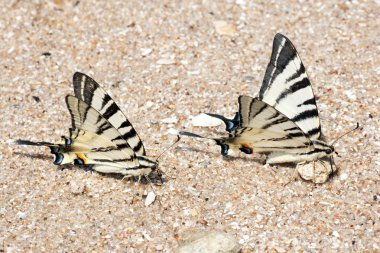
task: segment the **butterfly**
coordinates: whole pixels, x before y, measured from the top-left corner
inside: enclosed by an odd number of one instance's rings
[[[320,160],[328,161],[332,167],[334,150],[333,145],[325,142],[322,135],[319,115],[314,94],[304,66],[294,46],[288,38],[281,34],[276,34],[274,38],[271,58],[266,70],[263,82],[257,98],[246,96],[240,96],[238,100],[239,109],[232,120],[216,114],[207,115],[224,120],[229,137],[214,139],[221,148],[222,155],[228,155],[231,150],[238,150],[248,154],[255,152],[268,154],[266,163],[270,164],[291,163],[301,163]],[[181,132],[182,135],[204,138],[204,137],[188,132]]]
[[[65,164],[86,165],[92,166],[93,170],[103,173],[116,173],[124,175],[125,177],[138,176],[146,176],[157,169],[157,161],[146,156],[146,152],[143,143],[132,125],[117,105],[99,84],[90,77],[82,73],[76,72],[73,77],[74,92],[75,96],[68,95],[65,99],[67,106],[71,116],[72,126],[69,130],[69,137],[62,136],[61,141],[56,143],[44,142],[34,142],[26,140],[17,140],[16,144],[24,145],[45,146],[50,147],[51,153],[55,155],[54,164],[59,165]]]

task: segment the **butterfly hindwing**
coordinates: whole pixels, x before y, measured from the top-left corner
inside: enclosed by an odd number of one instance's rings
[[[271,58],[266,70],[263,82],[259,94],[259,99],[272,106],[285,115],[299,127],[306,135],[312,139],[319,139],[321,135],[321,129],[317,106],[312,88],[304,66],[296,50],[291,41],[281,34],[276,34],[273,42],[273,46]]]
[[[117,105],[112,99],[99,84],[90,77],[82,73],[76,72],[73,77],[74,92],[76,97],[95,109],[119,132],[123,139],[125,139],[133,150],[137,155],[145,155],[145,149],[141,140],[137,133],[129,121]]]
[[[288,151],[287,152],[293,153],[310,150],[312,144],[299,127],[288,118],[273,107],[260,100],[246,96],[239,96],[239,103],[240,125],[232,134],[233,138],[227,138],[228,142],[230,141],[236,144],[239,143],[245,146],[251,147],[256,152]]]

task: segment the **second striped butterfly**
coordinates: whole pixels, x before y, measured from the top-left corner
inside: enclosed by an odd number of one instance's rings
[[[328,174],[334,171],[333,160],[334,146],[325,142],[322,136],[319,116],[314,94],[303,64],[290,40],[281,34],[277,34],[274,39],[272,53],[259,94],[258,99],[247,96],[239,96],[239,109],[234,119],[228,119],[220,115],[214,114],[209,115],[223,120],[229,133],[228,137],[214,139],[221,148],[221,154],[227,155],[233,150],[239,150],[248,154],[255,152],[268,154],[266,163],[270,164],[289,163],[301,163],[320,160],[324,167],[328,164]],[[182,131],[181,135],[204,138],[205,137]]]
[[[103,173],[119,173],[126,177],[137,176],[147,176],[157,168],[157,160],[147,157],[142,141],[129,121],[109,95],[90,77],[82,73],[76,72],[73,77],[74,92],[76,96],[66,95],[66,103],[72,119],[72,126],[69,130],[69,137],[62,137],[62,141],[57,143],[43,142],[35,142],[24,140],[17,140],[16,144],[24,145],[47,146],[55,156],[54,164],[59,165],[66,164],[87,165],[91,166],[96,171]]]

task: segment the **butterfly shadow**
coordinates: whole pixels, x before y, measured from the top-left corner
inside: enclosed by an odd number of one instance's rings
[[[23,156],[33,159],[50,160],[52,160],[52,157],[47,155],[38,154],[34,154],[19,152],[13,152],[13,154],[21,156]]]
[[[257,157],[241,156],[225,156],[218,154],[223,157],[222,158],[222,159],[228,161],[250,161],[258,163],[264,165],[266,159],[261,157]],[[174,149],[184,151],[190,151],[197,152],[205,154],[212,156],[216,156],[216,153],[211,151],[207,151],[200,149],[189,147],[177,147]]]
[[[93,167],[91,166],[76,166],[72,164],[67,164],[63,165],[58,165],[58,168],[61,170],[77,168],[81,169],[87,172],[89,171],[98,173],[105,177],[121,180],[125,179],[124,179],[124,175],[116,173],[103,173],[97,172],[91,168]],[[136,182],[140,182],[140,183],[145,185],[150,183],[151,182],[155,185],[161,185],[168,181],[168,180],[164,178],[163,179],[161,174],[154,172],[149,175],[149,180],[145,178],[147,177],[142,176],[141,178],[137,177],[132,177],[128,178],[128,180],[132,180]],[[34,154],[19,152],[14,152],[15,155],[24,156],[33,159],[49,160],[51,161],[52,160],[52,156],[39,154]]]

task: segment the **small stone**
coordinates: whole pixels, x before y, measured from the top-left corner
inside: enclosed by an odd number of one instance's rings
[[[145,231],[141,233],[143,234],[143,235],[146,240],[151,241],[152,239],[150,235],[146,232]]]
[[[192,124],[193,126],[206,127],[210,127],[217,126],[221,124],[222,124],[222,120],[215,118],[203,113],[200,114],[192,118]]]
[[[165,59],[161,59],[157,61],[157,64],[160,65],[170,65],[175,63],[175,60],[173,59],[167,59],[163,58]]]
[[[20,219],[24,219],[26,217],[26,213],[24,212],[19,211],[17,214],[17,217]]]
[[[348,174],[346,173],[342,173],[339,178],[341,178],[339,179],[343,181],[346,180],[348,178]]]
[[[178,135],[179,134],[178,130],[177,130],[173,128],[169,128],[167,132],[169,134],[174,135]]]
[[[164,246],[161,244],[158,245],[154,248],[158,251],[163,251],[164,250]]]
[[[193,217],[196,216],[198,214],[196,210],[195,209],[191,209],[190,213],[192,217],[193,215]]]
[[[314,162],[310,162],[306,163],[298,164],[296,168],[301,178],[305,180],[309,180],[315,183],[321,184],[326,182],[329,178],[330,174],[336,171],[336,166],[332,165],[327,161],[317,160],[319,161]]]
[[[144,56],[144,57],[149,55],[153,50],[150,48],[141,48],[140,51],[141,55]]]
[[[145,200],[145,206],[149,206],[150,205],[155,201],[156,196],[154,192],[149,192]]]
[[[178,118],[176,116],[172,116],[174,117],[166,118],[163,119],[162,118],[161,123],[168,123],[166,124],[174,123],[178,122]]]
[[[78,195],[84,193],[85,189],[85,184],[81,182],[78,183],[74,181],[73,181],[71,182],[70,183],[70,192],[73,194]]]
[[[337,231],[333,231],[332,235],[337,238],[341,237],[340,236],[338,232]]]
[[[154,104],[152,101],[147,101],[145,105],[148,109],[152,107]]]
[[[219,231],[198,230],[194,231],[189,231],[180,236],[179,244],[179,248],[174,252],[181,253],[205,252],[212,253],[230,253],[239,252],[240,248],[235,236]]]
[[[224,21],[215,21],[214,24],[215,29],[218,34],[231,36],[232,35],[237,31],[237,27],[233,24],[228,23]]]

